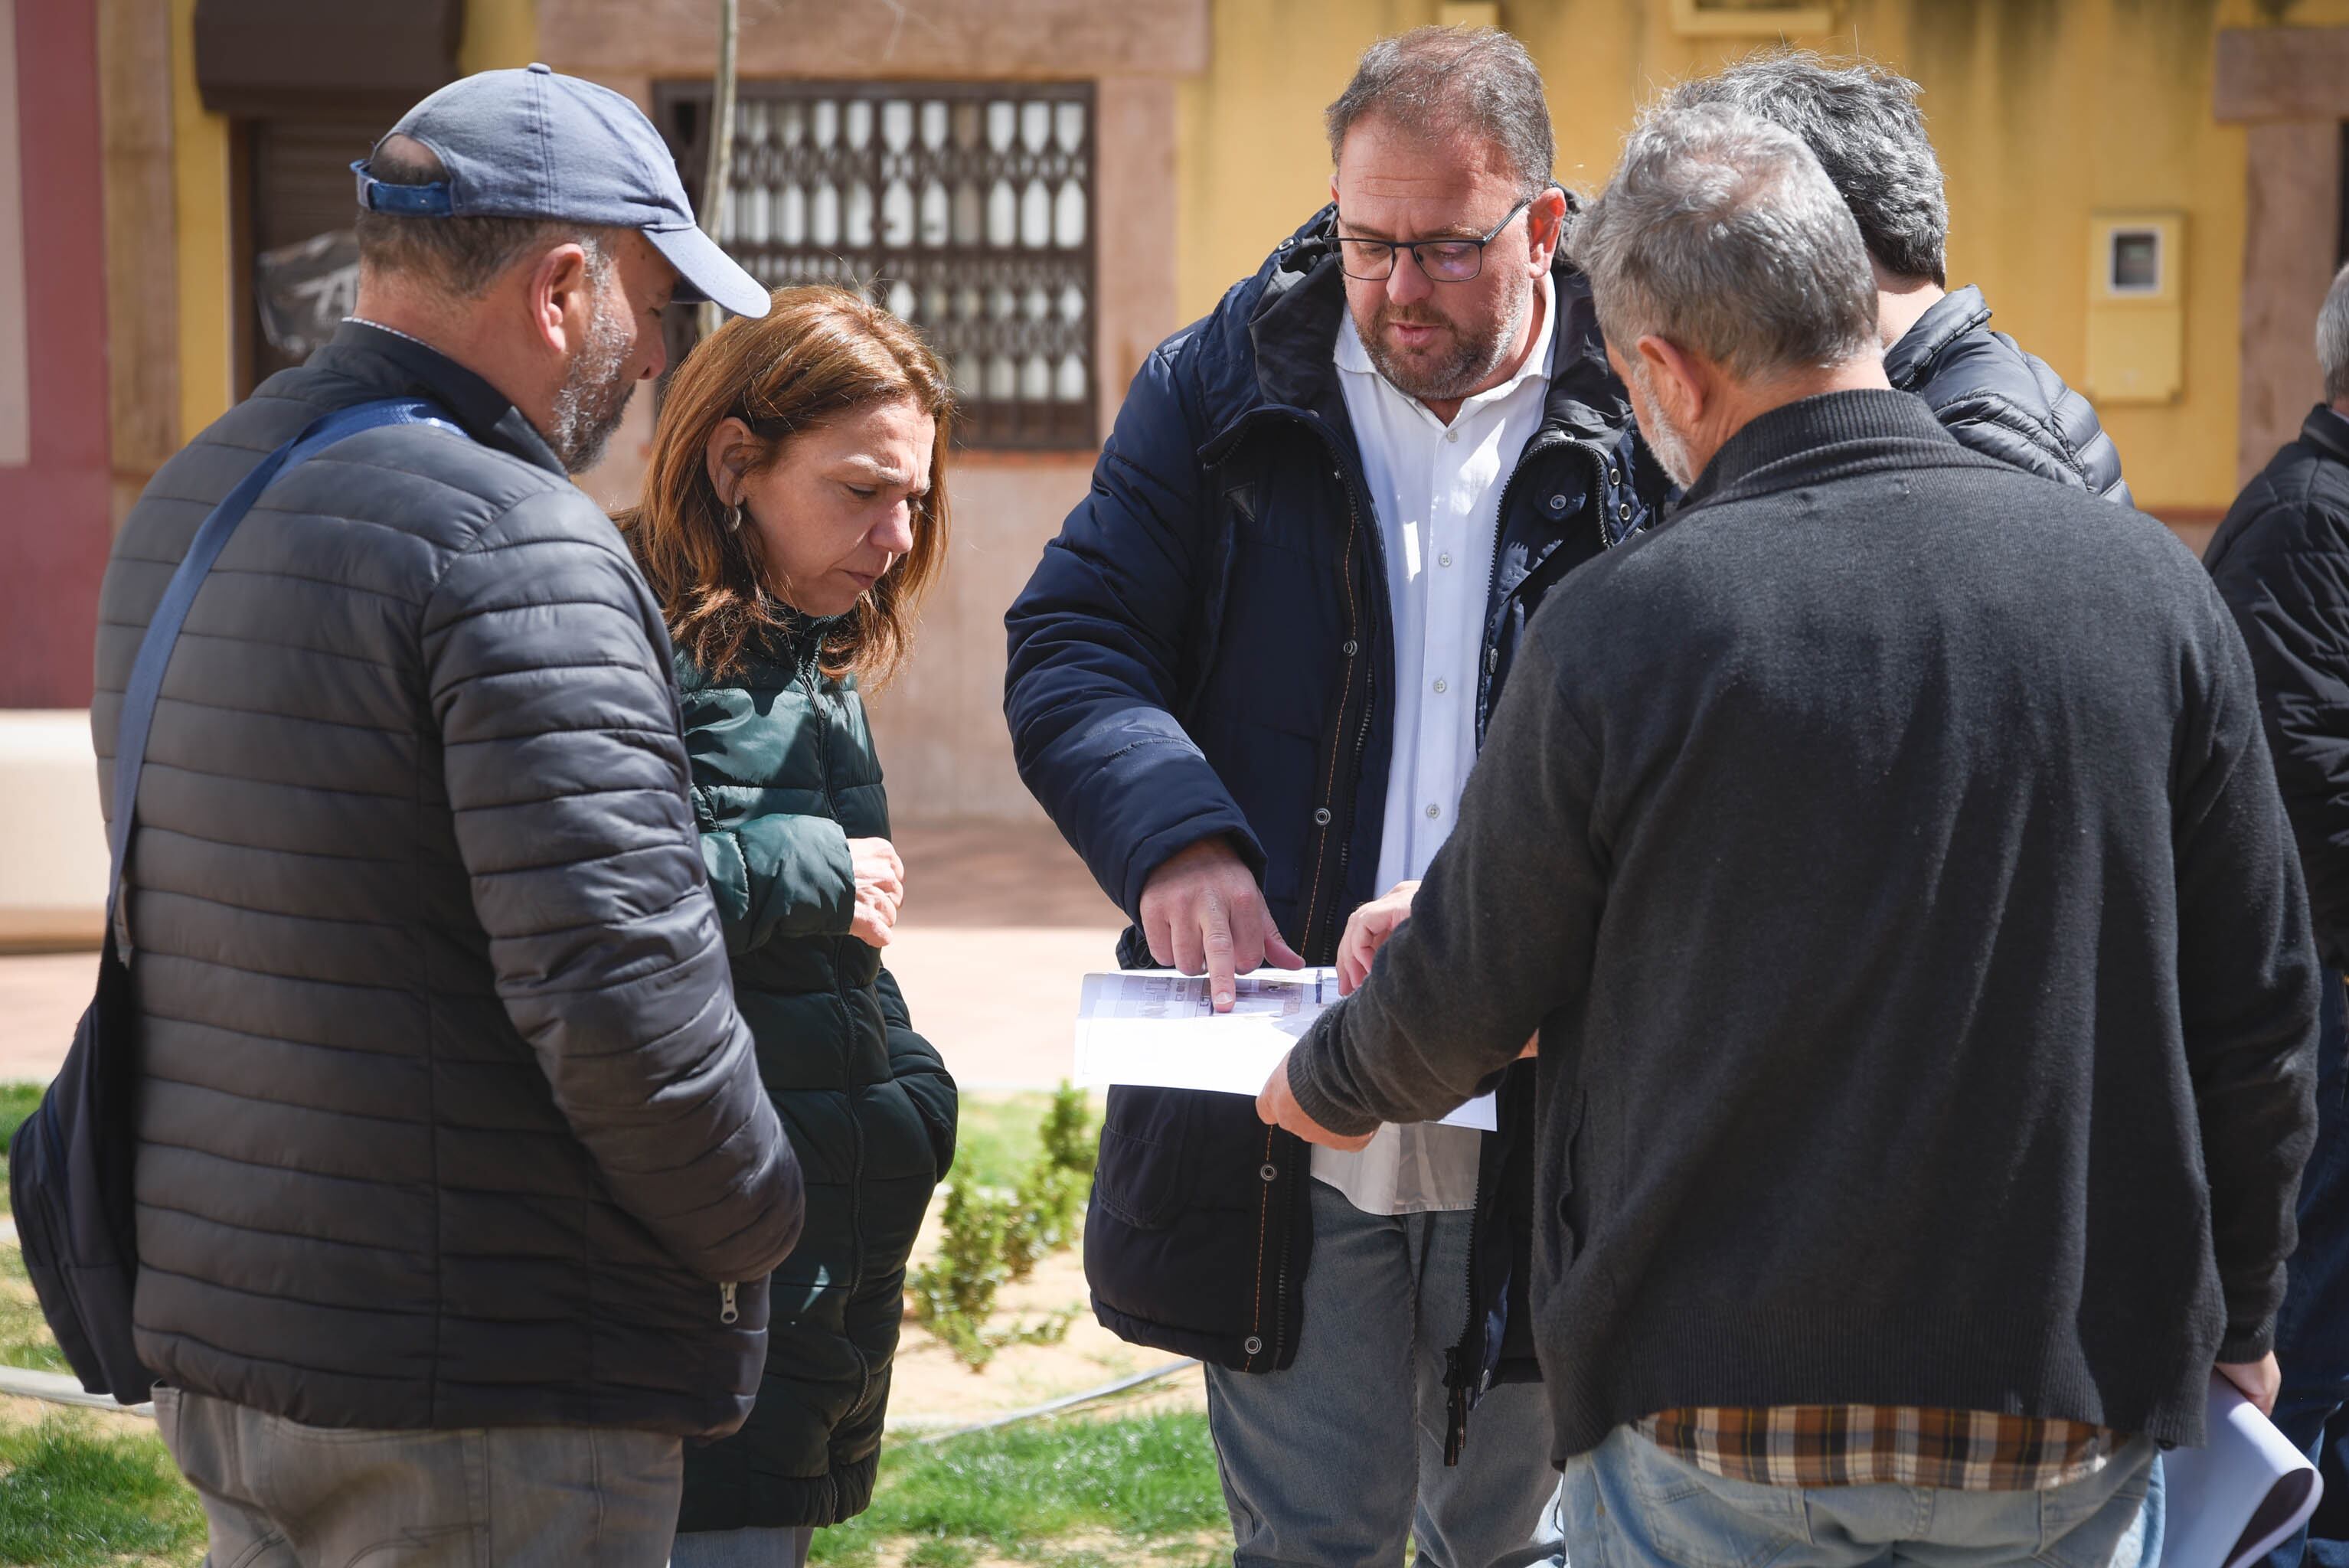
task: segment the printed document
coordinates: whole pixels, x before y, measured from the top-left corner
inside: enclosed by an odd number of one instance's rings
[[[1264,968],[1236,978],[1233,1008],[1226,1014],[1214,1012],[1206,978],[1165,970],[1088,974],[1083,982],[1076,1034],[1074,1081],[1081,1085],[1126,1085],[1196,1089],[1256,1096],[1284,1055],[1339,996],[1337,971],[1327,967],[1291,971]],[[1474,1099],[1443,1119],[1445,1124],[1491,1130],[1498,1124],[1490,1095]]]
[[[2176,1448],[2163,1457],[2167,1517],[2163,1563],[2174,1568],[2235,1568],[2256,1561],[2287,1538],[2313,1514],[2323,1494],[2322,1480],[2308,1459],[2226,1378],[2214,1373],[2209,1381],[2205,1444],[2201,1449]]]

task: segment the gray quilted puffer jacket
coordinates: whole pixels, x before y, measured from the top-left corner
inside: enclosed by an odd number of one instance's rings
[[[137,1166],[140,1354],[164,1380],[318,1427],[396,1429],[559,1424],[714,1436],[740,1426],[758,1387],[766,1343],[764,1279],[796,1240],[802,1176],[758,1075],[699,855],[666,636],[657,605],[617,535],[520,414],[483,381],[419,342],[347,323],[329,346],[223,416],[161,469],[117,535],[102,593],[92,725],[107,792],[121,693],[147,621],[201,520],[254,464],[322,412],[388,396],[427,397],[475,438],[411,425],[362,433],[278,478],[248,515],[192,603],[152,725],[124,897],[143,1054]]]
[[[2014,467],[2127,505],[2133,504],[2116,448],[2087,399],[2068,387],[2046,363],[2021,348],[2013,336],[1987,330],[1991,312],[1978,288],[1968,284],[1940,299],[1887,353],[1884,368],[1894,387],[1923,397],[1943,426],[1964,446]]]

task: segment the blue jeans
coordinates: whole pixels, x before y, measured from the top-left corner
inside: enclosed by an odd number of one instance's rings
[[[669,1560],[669,1568],[804,1568],[814,1531],[810,1527],[775,1527],[681,1533],[676,1537]]]
[[[2276,1349],[2283,1380],[2274,1416],[2278,1428],[2324,1470],[2329,1436],[2335,1449],[2349,1442],[2341,1416],[2349,1398],[2349,1014],[2339,976],[2330,976],[2320,1014],[2317,1141],[2302,1174],[2297,1206],[2299,1240],[2288,1265],[2287,1292],[2277,1324]],[[2339,1473],[2337,1465],[2327,1471],[2328,1497],[2312,1525],[2267,1556],[2265,1568],[2297,1568],[2304,1562],[2324,1568],[2349,1568],[2349,1541],[2333,1539],[2345,1532],[2331,1496]]]
[[[1363,1214],[1331,1187],[1315,1181],[1310,1195],[1314,1233],[1299,1354],[1288,1370],[1259,1375],[1206,1368],[1209,1420],[1235,1535],[1235,1568],[1396,1568],[1414,1538],[1422,1568],[1516,1568],[1564,1562],[1554,1507],[1557,1491],[1547,1411],[1539,1385],[1496,1386],[1475,1407],[1459,1466],[1444,1465],[1444,1355],[1461,1336],[1467,1309],[1467,1245],[1474,1215],[1464,1212],[1394,1216]]]
[[[1863,1565],[1909,1563],[1941,1568],[1997,1568],[2013,1563],[2047,1568],[2138,1568],[2158,1501],[2147,1495],[2157,1445],[2149,1438],[2137,1438],[2095,1475],[2046,1491],[1968,1492],[1885,1484],[1797,1490],[1723,1480],[1664,1451],[1626,1428],[1617,1428],[1600,1447],[1568,1461],[1563,1490],[1565,1522],[1578,1568],[1859,1568]]]

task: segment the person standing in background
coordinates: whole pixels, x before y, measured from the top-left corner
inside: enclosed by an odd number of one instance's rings
[[[1943,175],[1918,105],[1918,84],[1867,61],[1837,67],[1807,51],[1775,49],[1758,54],[1712,77],[1682,83],[1665,96],[1667,108],[1728,103],[1784,127],[1806,141],[1852,211],[1868,251],[1877,295],[1878,329],[1889,385],[1922,397],[1945,427],[1967,448],[2040,476],[2127,504],[2131,500],[2116,449],[2088,402],[2010,335],[1988,330],[1991,311],[1975,285],[1948,290],[1944,251],[1950,222]]]
[[[2284,1377],[2276,1422],[2327,1473],[2328,1495],[2310,1532],[2274,1551],[2269,1568],[2292,1568],[2304,1560],[2325,1568],[2349,1568],[2349,1519],[2334,1507],[2333,1491],[2349,1473],[2338,1448],[2349,1440],[2333,1423],[2349,1399],[2349,1029],[2345,1029],[2343,973],[2349,968],[2349,267],[2335,277],[2318,316],[2314,337],[2324,392],[2300,430],[2244,490],[2206,550],[2205,562],[2250,649],[2259,685],[2261,714],[2309,893],[2316,946],[2327,971],[2319,1056],[2317,1143],[2302,1177],[2298,1206],[2299,1234],[2276,1337]]]

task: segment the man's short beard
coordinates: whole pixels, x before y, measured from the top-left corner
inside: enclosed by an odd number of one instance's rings
[[[1421,309],[1398,307],[1383,296],[1367,325],[1357,320],[1358,333],[1375,368],[1392,387],[1421,401],[1457,401],[1475,394],[1495,372],[1516,345],[1532,301],[1532,289],[1513,291],[1503,310],[1485,332],[1472,334],[1454,319]],[[1433,320],[1453,330],[1452,348],[1434,362],[1397,360],[1389,346],[1385,328],[1397,320],[1424,324]]]
[[[1651,373],[1644,359],[1634,357],[1626,367],[1646,411],[1639,420],[1641,436],[1674,483],[1684,490],[1695,481],[1696,472],[1684,435],[1671,424],[1655,393]]]
[[[623,373],[631,343],[615,311],[607,307],[600,285],[593,293],[595,304],[585,327],[585,341],[571,364],[553,403],[553,428],[547,432],[549,443],[567,473],[577,475],[595,467],[624,415],[636,379]]]

